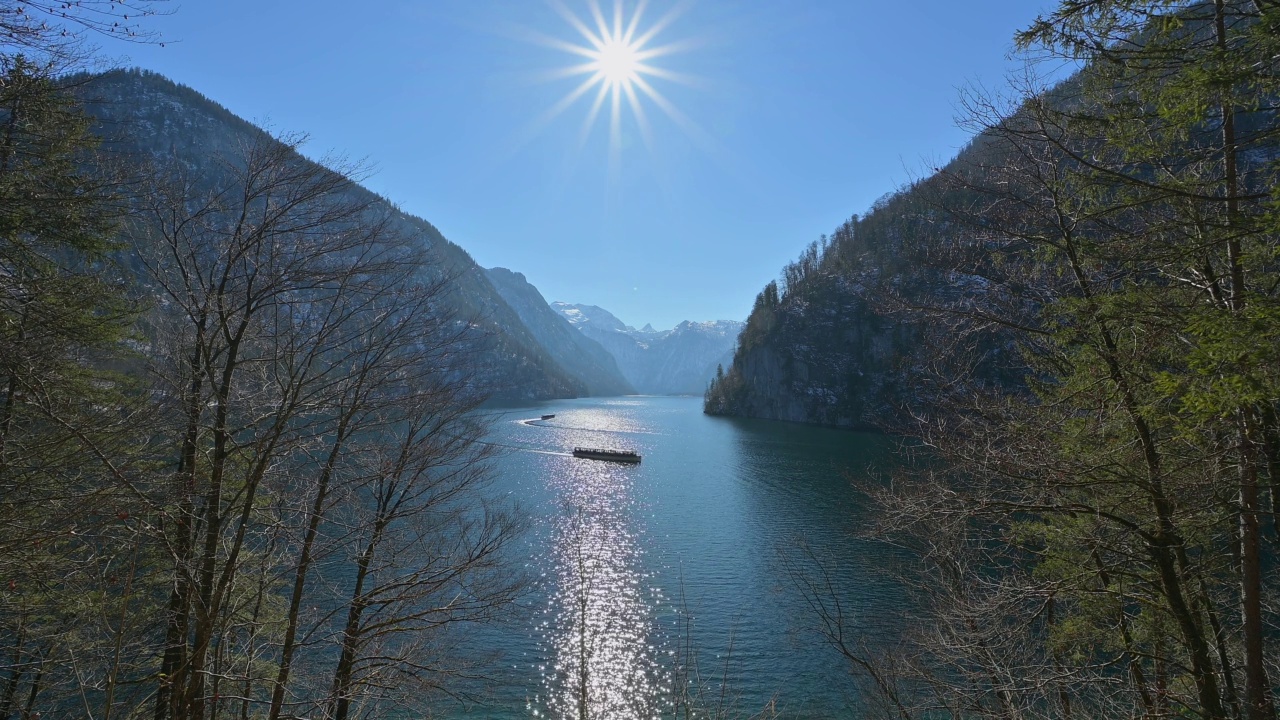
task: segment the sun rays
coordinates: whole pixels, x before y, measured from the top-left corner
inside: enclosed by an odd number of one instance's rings
[[[629,112],[645,145],[652,149],[652,129],[645,105],[652,105],[689,134],[700,134],[699,129],[655,85],[661,81],[693,85],[696,79],[654,64],[654,61],[688,48],[689,42],[657,43],[659,36],[683,12],[684,3],[676,6],[650,23],[646,15],[648,0],[640,0],[630,13],[625,12],[623,0],[614,0],[609,14],[598,0],[587,0],[588,17],[581,18],[560,0],[547,1],[579,36],[574,42],[548,36],[541,36],[542,43],[576,56],[580,62],[556,71],[548,77],[555,79],[573,77],[582,79],[544,114],[541,122],[549,122],[588,97],[590,102],[579,135],[579,150],[607,110],[610,165],[616,172],[623,144],[623,115]]]

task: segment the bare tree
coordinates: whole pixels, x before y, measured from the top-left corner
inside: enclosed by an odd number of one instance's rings
[[[492,618],[511,600],[517,586],[506,572],[504,549],[520,526],[509,510],[484,501],[488,450],[473,411],[485,396],[470,374],[475,325],[449,311],[453,278],[432,265],[431,253],[395,231],[393,214],[354,186],[349,175],[306,160],[296,153],[297,138],[282,142],[263,134],[208,176],[171,167],[137,217],[141,262],[160,299],[147,334],[153,338],[152,367],[174,444],[172,476],[156,487],[157,527],[173,567],[154,716],[161,718],[247,717],[260,710],[273,718],[316,710],[347,718],[355,707],[377,707],[424,696],[409,690],[446,685],[448,665],[429,663],[422,649],[454,624]]]
[[[243,559],[257,544],[261,493],[285,490],[292,482],[290,458],[298,457],[313,442],[315,425],[331,393],[345,381],[333,359],[362,313],[385,298],[414,266],[416,255],[404,241],[388,232],[386,217],[373,212],[372,204],[343,194],[351,182],[347,176],[301,158],[292,144],[262,135],[245,148],[242,158],[226,159],[225,180],[174,176],[156,192],[140,227],[154,243],[141,257],[165,304],[155,328],[158,356],[172,361],[155,367],[165,395],[174,398],[178,462],[171,508],[159,518],[175,569],[163,673],[167,683],[158,696],[158,716],[204,717],[213,647],[218,644],[219,624]]]
[[[353,577],[344,584],[350,591],[338,627],[339,656],[332,674],[328,715],[338,720],[354,717],[381,717],[397,705],[419,706],[434,691],[446,690],[449,675],[466,667],[443,651],[444,630],[455,624],[492,620],[508,608],[524,586],[521,576],[505,564],[506,550],[521,526],[509,508],[476,503],[474,498],[491,476],[486,461],[492,447],[479,442],[484,428],[469,414],[474,405],[459,398],[458,386],[447,382],[415,383],[395,412],[393,425],[361,459],[363,481],[338,521],[353,529],[352,557]]]
[[[159,43],[159,34],[144,21],[162,12],[165,0],[78,0],[72,3],[53,0],[3,0],[0,4],[0,56],[24,55],[30,60],[48,68],[63,71],[79,66],[94,55],[94,49],[89,42],[90,38],[97,37],[137,43]]]

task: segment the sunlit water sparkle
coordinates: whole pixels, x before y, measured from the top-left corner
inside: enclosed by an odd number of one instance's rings
[[[885,457],[889,442],[875,436],[785,424],[705,417],[696,398],[630,397],[560,401],[496,414],[491,440],[500,448],[498,489],[521,503],[533,519],[525,563],[538,580],[526,624],[478,631],[472,640],[482,650],[500,650],[509,661],[489,704],[470,708],[468,716],[612,720],[683,717],[684,703],[692,699],[727,717],[748,717],[771,705],[785,718],[849,716],[858,699],[842,659],[815,632],[804,601],[783,566],[801,543],[837,560],[834,579],[855,625],[871,639],[891,637],[903,608],[899,594],[881,571],[892,554],[852,538],[863,523],[861,498],[848,479]],[[573,446],[633,449],[644,455],[640,466],[572,458]]]
[[[645,595],[645,574],[639,569],[641,551],[629,517],[634,505],[628,467],[613,463],[575,463],[568,472],[558,478],[566,512],[555,524],[553,553],[557,584],[548,606],[549,623],[546,641],[555,653],[554,671],[546,676],[548,708],[557,717],[641,718],[655,715],[649,707],[666,681],[653,655],[650,635],[652,622],[651,607],[662,598]]]

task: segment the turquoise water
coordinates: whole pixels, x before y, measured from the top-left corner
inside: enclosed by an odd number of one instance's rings
[[[796,577],[814,577],[810,555],[822,558],[849,626],[869,648],[891,641],[903,610],[903,597],[882,571],[896,561],[891,549],[855,538],[867,523],[865,500],[853,484],[892,462],[892,442],[880,436],[781,423],[703,416],[699,398],[627,397],[560,401],[495,413],[490,439],[500,450],[495,491],[522,504],[532,523],[519,559],[535,582],[519,620],[472,634],[468,643],[502,656],[490,702],[466,711],[474,716],[580,718],[646,718],[672,716],[692,696],[707,710],[742,718],[772,707],[785,717],[856,716],[856,687],[843,660],[815,630],[817,620]],[[631,449],[644,456],[640,466],[572,458],[573,446]]]

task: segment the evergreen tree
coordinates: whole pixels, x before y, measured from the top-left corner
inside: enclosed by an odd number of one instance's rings
[[[127,358],[121,343],[133,316],[118,274],[108,259],[117,211],[107,186],[92,173],[94,144],[87,119],[52,78],[22,56],[0,58],[0,318],[0,574],[7,586],[0,591],[0,660],[8,674],[0,693],[0,717],[31,704],[43,693],[69,692],[75,684],[70,666],[72,652],[107,669],[103,688],[112,703],[117,681],[132,663],[123,653],[125,638],[136,638],[127,607],[145,593],[137,569],[147,550],[136,548],[138,464],[147,447],[141,408],[126,392],[130,381],[118,372]]]

